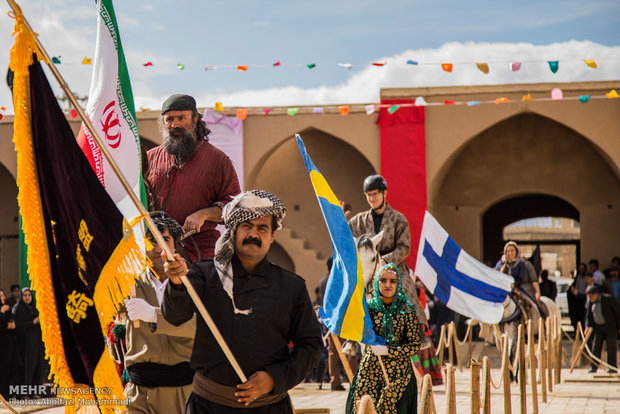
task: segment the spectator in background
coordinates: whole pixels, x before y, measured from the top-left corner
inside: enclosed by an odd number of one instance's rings
[[[605,278],[605,276],[602,271],[599,270],[599,261],[595,259],[593,259],[589,261],[589,270],[592,274],[594,278],[595,283],[600,286],[603,286]]]
[[[620,257],[616,256],[614,256],[611,260],[611,266],[605,270],[603,272],[606,278],[609,279],[610,277],[611,270],[614,266],[615,267],[620,269]]]
[[[6,298],[6,303],[11,309],[16,305],[20,298],[21,294],[20,290],[20,286],[17,284],[13,284],[10,288],[10,294],[11,296]]]
[[[617,372],[616,358],[617,350],[617,345],[616,341],[620,328],[620,305],[610,296],[605,294],[601,294],[597,285],[593,284],[587,288],[586,292],[589,299],[587,307],[587,320],[586,325],[593,328],[593,354],[599,358],[601,357],[603,342],[607,343],[607,363],[616,369],[608,369],[608,373],[613,373]],[[597,370],[597,365],[593,362],[588,373],[595,373]]]
[[[620,303],[620,268],[614,265],[609,268],[609,278],[605,280],[604,288],[604,292],[611,294],[615,299],[617,301]]]
[[[13,374],[19,360],[18,350],[15,335],[15,324],[10,306],[6,302],[4,291],[0,288],[0,392],[6,399],[10,398],[9,393],[9,387],[11,375]]]
[[[32,292],[28,287],[22,289],[22,295],[20,299],[13,309],[13,313],[18,340],[24,362],[24,385],[42,385],[46,369],[46,365],[44,357],[44,348],[40,324],[39,313],[35,306],[35,302]]]
[[[581,322],[582,326],[585,324],[585,308],[586,296],[585,292],[587,287],[587,283],[585,277],[587,267],[585,263],[580,263],[574,274],[574,280],[567,293],[567,299],[569,310],[569,316],[571,320],[571,324],[576,331],[578,322]]]
[[[548,275],[548,271],[544,269],[541,273],[541,281],[539,284],[540,292],[542,296],[545,296],[555,301],[557,294],[557,284],[553,281],[549,280]]]

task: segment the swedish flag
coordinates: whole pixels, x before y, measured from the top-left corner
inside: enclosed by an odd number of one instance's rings
[[[321,318],[329,330],[333,333],[344,338],[364,343],[368,345],[384,344],[385,340],[375,334],[368,312],[364,290],[364,282],[361,264],[355,242],[338,199],[331,189],[323,176],[312,162],[299,135],[295,134],[299,149],[313,186],[329,232],[332,243],[333,255],[333,263],[330,273],[323,302],[323,307],[319,310]]]

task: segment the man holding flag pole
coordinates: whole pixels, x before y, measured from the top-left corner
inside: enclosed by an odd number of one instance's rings
[[[129,295],[129,284],[145,267],[144,252],[139,249],[130,228],[103,189],[73,137],[70,127],[61,111],[38,61],[43,58],[88,129],[124,189],[169,260],[174,260],[172,252],[97,133],[23,15],[14,0],[7,0],[14,11],[16,40],[11,52],[9,82],[14,94],[14,106],[17,110],[14,123],[14,140],[18,157],[17,180],[19,189],[18,200],[24,221],[23,228],[28,249],[28,263],[33,289],[38,291],[43,335],[55,385],[70,390],[73,399],[76,387],[98,387],[99,393],[85,391],[82,396],[101,406],[102,411],[107,412],[125,403],[120,380],[108,352],[104,350],[104,337],[121,301]],[[245,382],[245,376],[213,321],[187,279],[182,277],[183,282],[196,306],[237,375]],[[65,307],[56,308],[58,302]]]

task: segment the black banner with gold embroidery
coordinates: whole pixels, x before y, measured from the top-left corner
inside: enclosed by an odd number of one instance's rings
[[[28,264],[33,288],[37,293],[44,342],[55,382],[58,387],[94,387],[98,399],[123,399],[123,389],[114,363],[105,347],[105,335],[123,298],[129,295],[130,284],[144,266],[144,256],[136,244],[131,229],[99,181],[79,146],[38,61],[32,33],[23,27],[18,19],[16,26],[17,38],[11,53],[11,69],[14,75],[12,85],[16,111],[14,139],[18,156],[18,199],[28,251]],[[95,398],[87,392],[79,398]],[[102,404],[109,408],[115,404]]]
[[[95,289],[101,271],[123,237],[123,217],[99,181],[75,139],[73,133],[60,108],[38,61],[30,67],[32,129],[33,143],[38,173],[52,267],[52,277],[60,320],[65,345],[75,343],[82,364],[69,364],[75,381],[93,386],[91,382],[97,365],[105,348],[104,338],[94,303]],[[65,352],[69,360],[72,352]]]

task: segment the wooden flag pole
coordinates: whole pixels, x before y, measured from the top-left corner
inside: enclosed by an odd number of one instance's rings
[[[39,51],[44,58],[45,62],[51,71],[80,117],[99,147],[101,152],[108,162],[137,209],[144,218],[147,225],[151,233],[162,250],[165,251],[168,261],[174,261],[174,254],[165,242],[162,235],[159,231],[143,205],[137,197],[90,121],[79,104],[43,46],[38,37],[34,35],[32,28],[14,0],[7,0],[12,9],[15,14],[17,19],[21,18],[26,27],[31,33]],[[180,278],[187,289],[190,296],[209,328],[242,382],[246,382],[247,378],[243,372],[237,361],[195,290],[185,275]]]
[[[349,385],[353,383],[353,373],[349,364],[347,356],[342,352],[342,345],[338,336],[330,332],[331,337],[333,341],[339,357],[345,369],[346,374],[349,381]]]

